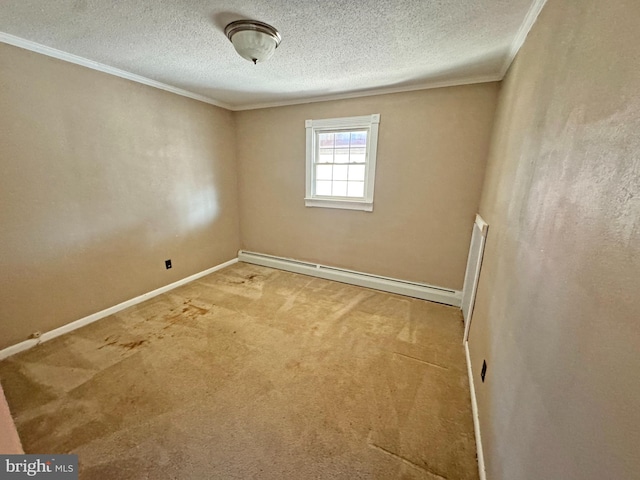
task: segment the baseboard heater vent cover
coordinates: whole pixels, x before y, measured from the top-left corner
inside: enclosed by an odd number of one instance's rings
[[[259,253],[240,250],[238,254],[239,261],[322,278],[364,287],[412,297],[436,302],[457,307],[461,305],[462,292],[421,283],[402,280],[318,264]]]

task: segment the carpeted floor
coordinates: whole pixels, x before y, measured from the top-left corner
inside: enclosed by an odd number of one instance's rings
[[[0,377],[26,453],[78,453],[81,479],[429,479],[478,479],[472,418],[463,346],[461,312],[451,307],[271,269],[240,263],[0,362]]]

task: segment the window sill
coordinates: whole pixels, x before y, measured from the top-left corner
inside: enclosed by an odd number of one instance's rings
[[[373,202],[361,201],[324,199],[312,198],[305,198],[305,207],[311,207],[330,208],[354,210],[373,212]]]

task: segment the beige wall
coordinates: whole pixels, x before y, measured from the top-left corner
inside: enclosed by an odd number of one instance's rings
[[[46,331],[167,284],[235,257],[239,244],[235,150],[233,113],[218,108],[0,43],[0,348],[17,343],[36,331]],[[164,259],[173,260],[173,270],[165,270]]]
[[[17,343],[36,330],[46,331],[232,258],[239,245],[235,155],[240,169],[239,196],[242,248],[461,289],[472,219],[478,205],[499,85],[494,83],[234,113],[12,47],[0,43],[0,348]],[[504,83],[499,101],[480,210],[490,227],[470,339],[489,479],[495,480],[636,478],[640,470],[640,408],[640,274],[640,49],[637,37],[638,1],[549,0]],[[375,210],[371,213],[304,207],[304,119],[381,113]],[[489,366],[486,384],[477,378],[483,358]],[[165,271],[164,258],[172,258],[174,269]]]
[[[256,110],[236,113],[240,188],[241,234],[244,249],[457,289],[461,289],[474,216],[477,211],[499,85],[493,83]],[[305,208],[305,120],[372,114],[381,113],[378,148],[374,209],[372,213],[322,208]]]
[[[638,34],[639,2],[620,0],[549,0],[507,76],[502,89],[480,212],[490,225],[470,341],[488,474],[490,480],[524,480],[543,479],[582,480],[640,478],[640,94],[640,45]],[[489,363],[486,383],[480,383],[479,373],[483,358]]]

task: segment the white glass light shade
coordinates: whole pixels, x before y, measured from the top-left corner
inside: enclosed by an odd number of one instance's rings
[[[278,31],[273,27],[265,23],[253,20],[238,20],[227,25],[225,29],[225,33],[234,46],[239,55],[253,63],[262,62],[270,58],[280,43],[281,37]]]
[[[272,37],[264,33],[257,31],[247,30],[236,32],[233,36],[231,40],[238,54],[244,58],[255,63],[268,60],[273,54],[277,46],[276,40]]]

